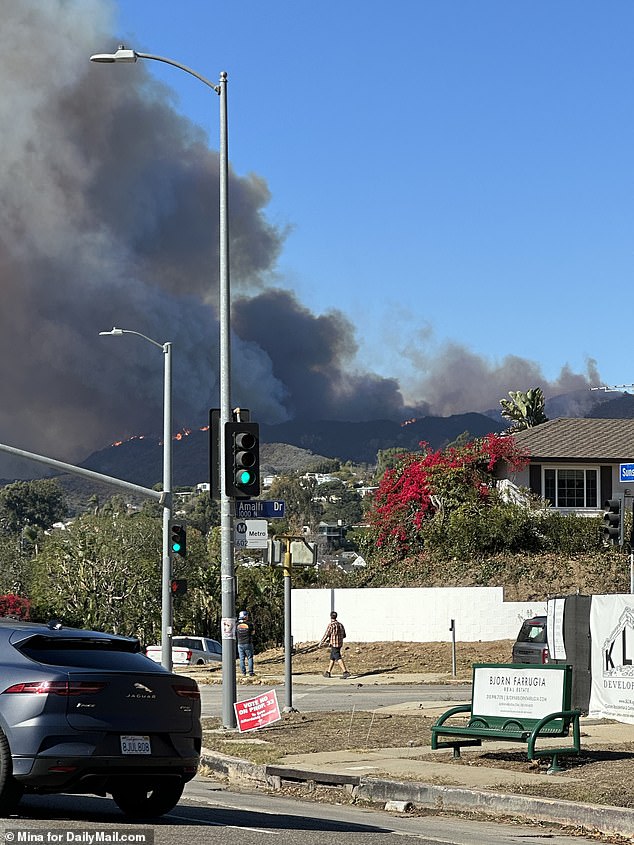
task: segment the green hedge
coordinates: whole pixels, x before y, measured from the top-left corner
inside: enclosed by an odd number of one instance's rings
[[[602,517],[582,517],[554,512],[545,512],[531,510],[524,507],[500,503],[484,508],[467,505],[459,507],[447,514],[439,512],[431,519],[424,522],[420,532],[425,552],[435,559],[472,559],[504,552],[519,553],[559,552],[563,554],[576,554],[599,550],[601,546]]]

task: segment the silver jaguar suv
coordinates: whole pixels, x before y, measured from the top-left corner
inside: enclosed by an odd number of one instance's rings
[[[119,808],[129,817],[150,818],[164,814],[176,806],[185,785],[197,772],[201,748],[200,696],[197,684],[190,678],[172,674],[143,654],[138,640],[100,632],[65,628],[57,622],[42,624],[0,619],[0,817],[13,812],[23,793],[86,793],[112,796]]]

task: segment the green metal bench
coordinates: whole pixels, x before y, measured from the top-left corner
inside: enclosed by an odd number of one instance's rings
[[[549,664],[542,666],[523,664],[473,664],[472,703],[453,707],[440,716],[432,727],[431,749],[453,748],[453,758],[459,758],[461,747],[480,746],[483,739],[525,743],[529,761],[539,757],[553,757],[547,773],[559,772],[558,755],[580,753],[580,710],[570,709],[572,682],[572,666],[560,664]],[[561,747],[536,747],[537,741],[570,736],[572,727],[572,743]],[[468,719],[463,718],[460,724],[450,720],[459,714],[469,714]]]

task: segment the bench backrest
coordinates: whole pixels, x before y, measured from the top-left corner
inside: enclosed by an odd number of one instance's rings
[[[521,729],[531,730],[539,720],[550,714],[570,709],[572,681],[572,669],[571,665],[557,664],[538,665],[528,664],[480,664],[473,664],[473,683],[471,724],[479,719],[491,728],[499,729],[515,724]],[[568,722],[567,718],[551,722],[548,727],[549,732],[564,730]]]

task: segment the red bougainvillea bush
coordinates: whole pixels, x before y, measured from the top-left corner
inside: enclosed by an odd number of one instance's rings
[[[0,617],[6,617],[23,620],[28,620],[30,616],[30,604],[29,599],[13,594],[0,595]]]
[[[513,437],[491,434],[462,446],[436,451],[427,448],[428,444],[421,443],[421,453],[404,453],[397,465],[386,471],[375,494],[368,516],[371,537],[377,550],[387,559],[400,559],[422,549],[425,544],[425,530],[429,522],[439,515],[448,520],[453,512],[480,512],[494,502],[499,503],[495,490],[494,469],[499,462],[505,462],[512,472],[526,467],[527,457],[520,452]]]

